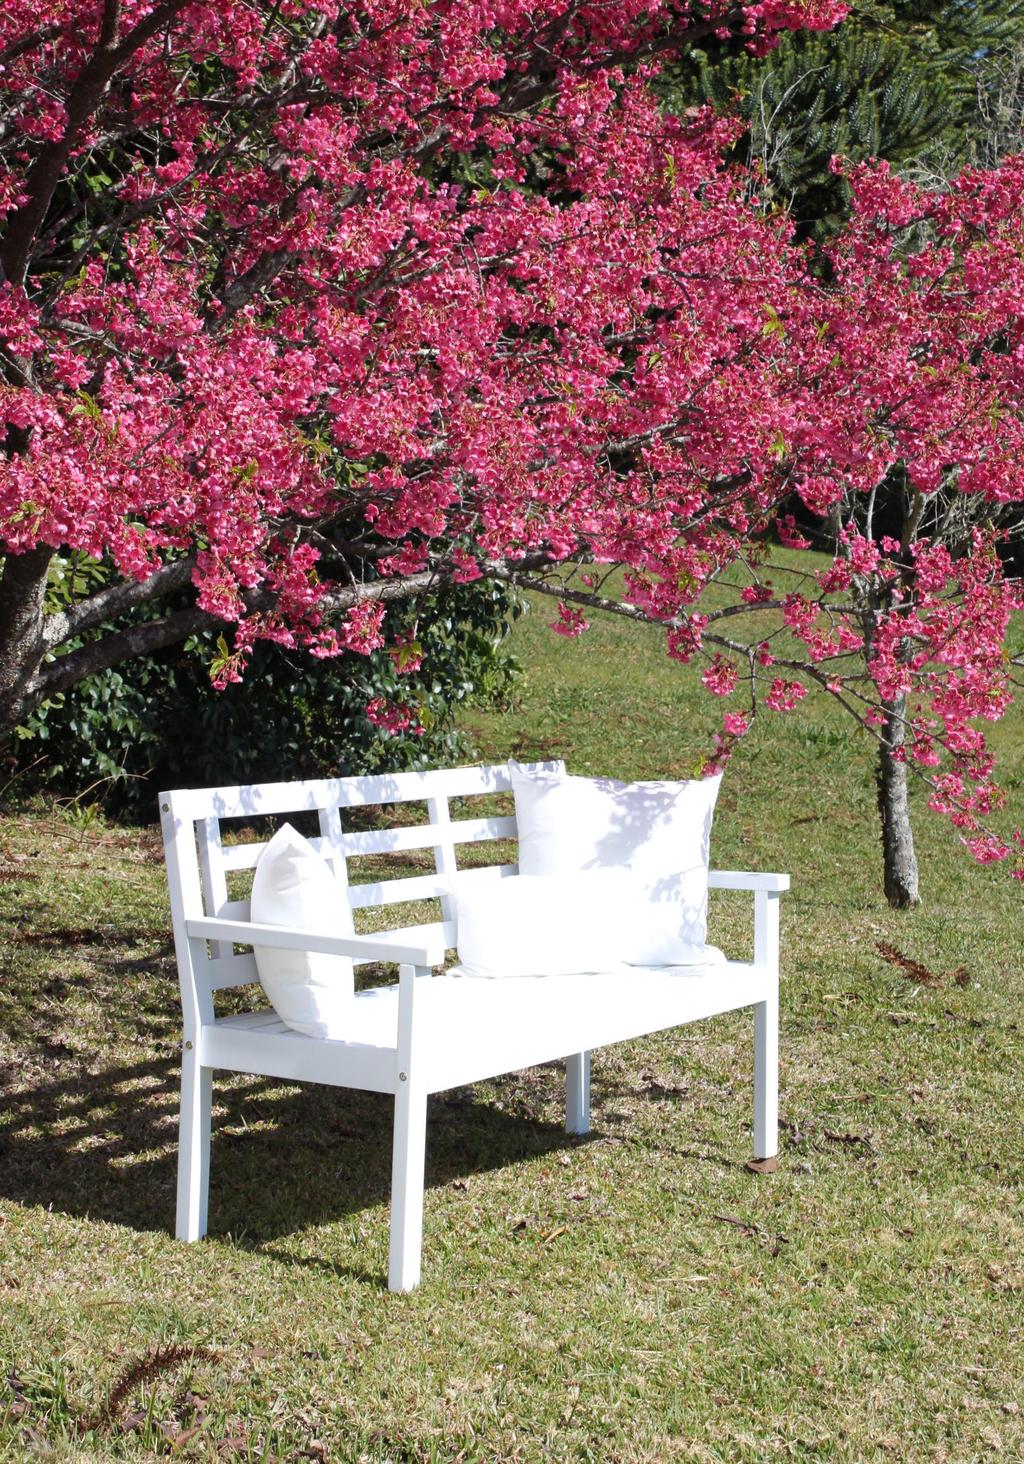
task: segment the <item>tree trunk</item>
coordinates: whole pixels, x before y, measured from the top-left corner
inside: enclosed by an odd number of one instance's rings
[[[905,740],[906,697],[901,697],[892,702],[883,703],[886,719],[883,727],[876,774],[883,850],[885,896],[893,908],[908,908],[920,904],[918,867],[914,846],[908,794],[908,772],[905,762],[892,755],[902,751]]]
[[[43,623],[49,566],[54,551],[47,545],[41,545],[23,554],[9,554],[4,561],[0,587],[0,743],[4,742],[21,720],[27,693],[38,672],[44,654]]]

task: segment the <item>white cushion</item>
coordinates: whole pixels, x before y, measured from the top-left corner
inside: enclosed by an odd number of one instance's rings
[[[707,881],[711,822],[722,775],[689,782],[648,781],[632,783],[529,770],[510,760],[518,828],[520,875],[535,876],[612,869],[628,870],[635,894],[620,959],[639,965],[687,965],[725,961],[720,951],[706,944]]]
[[[337,935],[353,934],[352,911],[327,862],[291,825],[285,824],[277,831],[260,856],[255,871],[251,895],[251,918],[254,923],[295,927],[320,934]],[[255,946],[254,953],[262,987],[280,1018],[290,1027],[311,1037],[342,1039],[347,1035],[354,990],[352,962],[349,958]]]
[[[453,883],[457,915],[459,970],[462,975],[495,978],[545,976],[624,969],[621,950],[624,929],[623,908],[631,893],[624,871],[610,870],[545,877],[480,878],[469,871],[456,877]]]

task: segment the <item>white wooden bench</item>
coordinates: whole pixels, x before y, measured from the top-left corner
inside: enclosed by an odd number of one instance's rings
[[[787,874],[712,871],[710,888],[752,891],[754,898],[754,960],[704,969],[704,974],[638,967],[627,976],[558,976],[524,980],[481,980],[432,973],[456,942],[449,879],[458,870],[458,846],[516,836],[515,816],[452,819],[448,801],[511,791],[508,769],[504,765],[162,793],[160,807],[184,1017],[176,1234],[186,1242],[199,1239],[207,1229],[212,1073],[222,1070],[389,1093],[395,1096],[389,1289],[410,1291],[420,1279],[427,1094],[557,1059],[566,1060],[566,1131],[582,1135],[589,1127],[590,1052],[596,1048],[739,1008],[754,1007],[754,1154],[760,1160],[776,1153],[779,895],[790,886]],[[318,817],[320,847],[354,909],[439,897],[442,920],[371,935],[329,937],[249,922],[249,901],[228,899],[228,874],[253,869],[264,844],[225,841],[225,821],[268,817],[279,822],[304,812]],[[356,963],[391,962],[400,966],[398,983],[357,992],[351,1041],[316,1040],[288,1029],[265,1004],[247,1014],[215,1017],[214,992],[257,982],[255,957],[233,948],[252,944],[351,956]],[[432,850],[436,872],[369,883],[349,883],[349,858]],[[429,822],[369,831],[346,831],[346,811],[365,807],[424,802]],[[515,864],[483,866],[469,877],[484,879],[514,874]],[[562,763],[534,765],[561,771]]]

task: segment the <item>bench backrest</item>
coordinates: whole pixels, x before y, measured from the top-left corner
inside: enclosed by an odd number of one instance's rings
[[[214,991],[258,981],[253,954],[234,954],[229,944],[189,941],[183,922],[205,915],[234,920],[249,919],[249,901],[229,899],[229,875],[254,869],[266,842],[228,842],[231,821],[269,818],[276,826],[300,814],[316,815],[320,835],[309,839],[332,865],[337,879],[353,910],[440,898],[442,920],[387,930],[393,938],[415,938],[440,931],[448,948],[455,944],[456,931],[448,881],[459,869],[459,846],[516,837],[515,815],[452,819],[449,801],[512,791],[506,764],[384,775],[166,792],[159,799],[183,1002],[187,1012],[208,1021]],[[402,853],[415,850],[433,851],[434,873],[390,877],[361,884],[350,879],[349,859]],[[346,813],[373,806],[424,803],[427,822],[375,829],[347,829]],[[474,867],[473,878],[498,878],[517,872],[514,862]],[[544,762],[527,766],[562,771],[562,762]]]

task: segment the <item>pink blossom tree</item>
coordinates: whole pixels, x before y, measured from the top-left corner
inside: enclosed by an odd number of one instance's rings
[[[489,574],[560,595],[559,628],[577,634],[590,603],[663,625],[671,657],[703,659],[709,692],[752,699],[727,713],[711,760],[722,762],[760,704],[787,711],[811,689],[836,698],[877,736],[890,899],[913,902],[903,772],[910,761],[979,859],[1012,854],[984,822],[1001,801],[977,722],[1002,713],[1011,692],[1004,633],[1021,591],[1000,563],[1001,517],[1013,502],[1021,426],[1024,168],[1013,160],[946,193],[922,194],[873,169],[856,174],[857,213],[823,284],[784,218],[759,204],[756,178],[721,161],[735,124],[703,112],[681,120],[661,115],[649,85],[663,60],[714,30],[766,48],[781,29],[837,24],[846,8],[833,0],[665,0],[604,3],[369,0],[357,9],[322,0],[65,4],[9,0],[0,17],[0,420],[7,433],[0,488],[0,721],[5,729],[79,678],[218,623],[233,629],[218,677],[238,677],[257,638],[305,646],[316,656],[381,644],[381,603]],[[765,536],[797,499],[829,526],[836,559],[798,594],[775,595],[765,565]],[[82,561],[101,567],[97,588],[56,601],[54,578]],[[897,532],[879,533],[875,507],[899,483],[907,505]],[[974,530],[954,543],[939,517],[968,503]],[[625,569],[620,595],[566,571]],[[408,724],[410,707],[374,707],[382,725]]]

